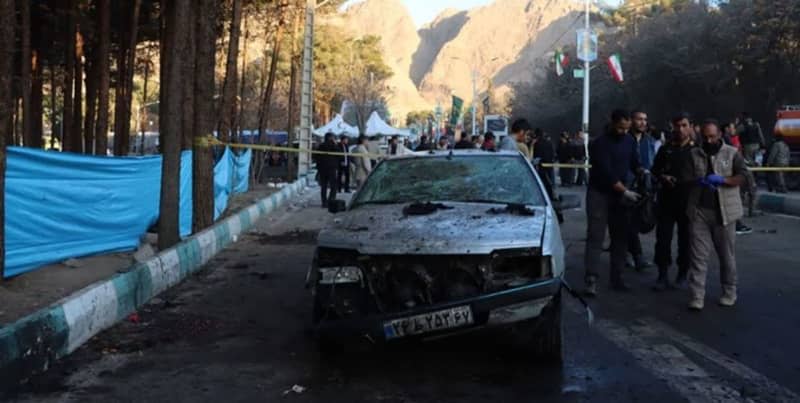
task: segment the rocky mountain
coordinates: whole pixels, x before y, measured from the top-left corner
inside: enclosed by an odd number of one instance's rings
[[[491,4],[469,10],[445,10],[433,21],[417,30],[407,10],[401,0],[365,0],[350,7],[328,22],[348,28],[354,36],[375,35],[381,36],[385,60],[395,73],[389,85],[394,89],[389,103],[395,117],[403,117],[407,111],[430,108],[438,102],[447,105],[451,92],[470,102],[472,98],[472,77],[475,70],[478,93],[484,93],[490,85],[495,89],[494,96],[502,96],[513,82],[528,82],[536,79],[536,63],[547,63],[542,61],[559,46],[575,41],[575,29],[581,26],[580,3],[572,0],[496,0]]]

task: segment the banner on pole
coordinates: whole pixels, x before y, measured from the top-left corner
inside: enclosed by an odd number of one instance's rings
[[[456,96],[452,96],[452,104],[450,120],[450,125],[453,126],[457,125],[461,116],[461,113],[463,105],[463,100]]]
[[[578,59],[585,62],[592,62],[598,59],[598,36],[594,31],[583,29],[577,29],[577,45]]]

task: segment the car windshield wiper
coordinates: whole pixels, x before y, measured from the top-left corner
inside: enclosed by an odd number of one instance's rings
[[[366,201],[358,202],[357,204],[361,205],[374,204],[382,205],[397,204],[402,204],[406,202],[395,200],[368,200]]]
[[[453,200],[456,201],[466,203],[477,203],[496,204],[501,204],[506,205],[512,203],[507,202],[489,199],[468,199],[466,200]]]

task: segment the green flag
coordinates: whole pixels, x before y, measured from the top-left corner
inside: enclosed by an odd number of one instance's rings
[[[461,113],[463,105],[463,100],[456,96],[452,96],[452,105],[450,121],[450,125],[453,126],[457,125],[460,117],[461,117]]]

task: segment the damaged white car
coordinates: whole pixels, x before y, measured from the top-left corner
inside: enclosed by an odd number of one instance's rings
[[[561,356],[561,290],[564,271],[564,248],[554,208],[531,164],[518,152],[487,152],[476,150],[458,150],[410,155],[385,160],[378,165],[347,207],[343,202],[331,203],[329,210],[337,215],[333,223],[319,233],[316,254],[306,282],[313,295],[313,321],[321,339],[327,342],[339,338],[367,338],[375,343],[415,338],[439,338],[491,327],[507,326],[518,335],[523,334],[528,348],[537,355],[559,360]]]

